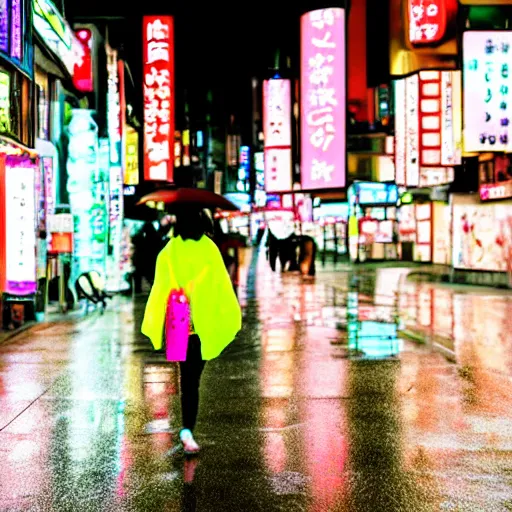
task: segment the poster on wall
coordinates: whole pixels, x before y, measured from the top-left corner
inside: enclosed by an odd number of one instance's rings
[[[453,265],[455,269],[505,272],[509,270],[511,263],[510,259],[512,255],[511,249],[512,203],[508,202],[483,204],[453,204]]]
[[[36,165],[29,159],[24,160],[8,158],[5,175],[5,221],[6,239],[5,243],[6,257],[6,287],[5,292],[15,295],[27,295],[35,293],[36,287],[36,236],[35,229],[36,216],[35,193],[35,179]]]
[[[466,31],[463,35],[463,77],[465,85],[464,90],[464,147],[466,152],[474,152],[505,151],[510,150],[510,139],[512,135],[510,124],[512,109],[510,94],[512,90],[512,75],[509,70],[512,53],[512,31]]]
[[[345,10],[340,8],[329,8],[309,12],[302,16],[301,21],[301,169],[302,190],[345,187],[346,183],[346,72],[345,27]]]
[[[432,262],[436,264],[449,265],[451,264],[451,238],[450,234],[451,218],[451,209],[449,205],[444,203],[434,202],[433,205],[433,242]]]

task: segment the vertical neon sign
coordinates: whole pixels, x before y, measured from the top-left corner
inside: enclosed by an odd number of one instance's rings
[[[11,7],[11,33],[10,37],[11,41],[11,57],[21,61],[22,53],[22,23],[21,0],[12,0]]]
[[[174,25],[172,16],[143,16],[143,54],[144,58],[143,67],[144,79],[143,84],[144,106],[144,175],[146,180],[173,181],[174,133],[175,129],[174,116]]]
[[[9,20],[8,16],[9,8],[9,0],[0,0],[0,50],[6,53],[8,52],[9,34]]]
[[[446,0],[408,0],[409,39],[410,43],[414,45],[421,44],[429,44],[436,43],[442,40],[446,32],[448,15],[447,10]]]
[[[289,80],[280,79],[264,80],[263,95],[263,116],[265,171],[265,184],[267,192],[283,192],[292,190],[292,163],[291,140],[291,85]]]
[[[303,189],[315,189],[344,187],[346,183],[346,87],[345,10],[340,8],[330,8],[310,12],[302,16],[301,21],[301,168]]]

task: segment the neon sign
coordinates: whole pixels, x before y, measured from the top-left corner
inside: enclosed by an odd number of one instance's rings
[[[506,31],[481,31],[473,32],[469,31],[463,33],[463,61],[464,95],[464,142],[466,151],[471,152],[508,151],[510,147],[512,103],[510,95],[512,94],[512,74],[510,70],[510,61],[512,54],[512,32]]]
[[[302,189],[336,188],[345,186],[346,180],[345,158],[346,138],[346,93],[345,78],[346,74],[345,25],[345,10],[340,8],[330,8],[309,12],[301,17],[301,117],[302,139],[301,143]]]
[[[70,75],[73,77],[75,70],[75,66],[79,65],[83,58],[84,51],[82,46],[72,30],[51,1],[52,0],[33,0],[33,8],[34,16],[33,21],[34,27],[47,46],[59,57]]]
[[[22,9],[21,0],[11,0],[11,48],[10,52],[13,59],[20,61],[22,56]]]
[[[280,192],[292,190],[292,164],[291,141],[291,97],[290,80],[280,79],[264,80],[263,94],[263,116],[264,138],[265,170],[265,183],[267,192]]]
[[[446,32],[447,22],[447,8],[445,0],[408,0],[409,37],[409,41],[414,45],[437,43],[442,40]]]
[[[480,197],[482,201],[505,199],[512,197],[512,181],[508,181],[503,183],[495,184],[485,184],[480,186]]]
[[[144,175],[146,180],[173,181],[174,131],[174,26],[172,16],[144,16],[143,21],[144,60],[143,64],[144,82]]]
[[[77,30],[76,35],[82,47],[82,58],[76,63],[73,76],[73,83],[77,89],[83,92],[94,92],[93,81],[92,54],[92,33],[90,29],[84,29],[86,28]]]

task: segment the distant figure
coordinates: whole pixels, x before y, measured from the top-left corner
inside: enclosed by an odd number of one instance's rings
[[[147,280],[150,285],[153,283],[157,256],[163,246],[161,233],[158,233],[154,226],[153,222],[147,221],[141,229],[133,238],[134,254],[133,252],[134,278],[135,293],[141,293],[143,278]]]
[[[299,246],[300,250],[299,255],[299,263],[301,275],[306,278],[313,278],[316,274],[316,267],[315,263],[317,250],[317,245],[315,240],[311,236],[303,235],[299,237]]]
[[[279,257],[281,272],[291,271],[291,272],[299,270],[297,259],[297,237],[293,234],[289,237],[285,239],[278,239],[269,229],[267,240],[268,254],[268,258],[272,271],[276,272],[276,262]]]

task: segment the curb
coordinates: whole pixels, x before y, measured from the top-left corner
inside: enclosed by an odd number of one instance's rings
[[[25,332],[30,330],[38,325],[38,322],[34,321],[29,321],[18,328],[11,331],[6,332],[5,336],[0,336],[0,346],[10,341],[14,338],[24,333]]]

